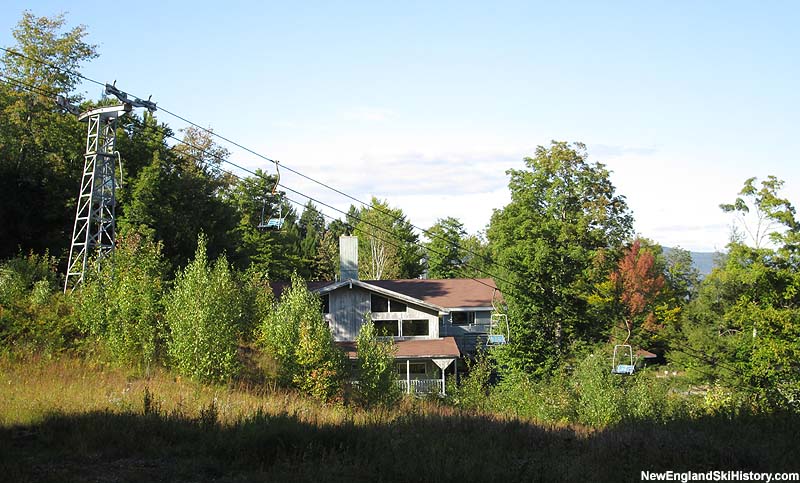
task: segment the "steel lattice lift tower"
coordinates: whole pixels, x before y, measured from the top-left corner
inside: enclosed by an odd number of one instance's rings
[[[115,220],[117,180],[115,174],[116,161],[120,159],[119,152],[115,150],[117,121],[121,117],[131,112],[134,107],[143,107],[152,112],[156,110],[155,102],[135,98],[129,99],[127,94],[119,90],[113,85],[106,84],[104,93],[113,95],[122,102],[121,104],[93,109],[80,114],[78,118],[88,124],[84,167],[77,204],[64,290],[73,289],[83,281],[90,257],[96,255],[99,264],[114,251],[115,243]],[[77,109],[67,104],[64,98],[59,98],[58,103],[71,112],[77,113]]]

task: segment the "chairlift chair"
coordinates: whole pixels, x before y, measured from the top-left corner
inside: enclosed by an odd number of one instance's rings
[[[614,374],[625,375],[632,375],[635,370],[635,361],[633,353],[632,346],[628,344],[619,344],[614,346],[611,372]]]
[[[486,346],[494,346],[507,344],[508,340],[508,328],[507,316],[504,314],[491,314],[489,333],[487,339]],[[501,332],[494,332],[499,325]],[[505,331],[501,330],[504,326]]]
[[[265,218],[266,202],[266,198],[262,207],[262,211],[260,223],[256,227],[263,230],[279,230],[283,227],[285,220],[286,216],[282,212],[282,207],[279,202],[279,212],[276,218]]]
[[[625,326],[627,330],[627,337],[623,343],[615,345],[613,353],[611,373],[621,375],[633,375],[636,361],[634,357],[632,346],[628,342],[631,337],[631,328],[626,321]]]
[[[487,346],[495,346],[507,344],[510,337],[510,330],[507,315],[500,313],[496,305],[495,300],[497,293],[497,289],[495,288],[492,294],[492,300],[493,312],[490,318],[490,323],[489,332],[486,343]],[[499,325],[500,329],[500,333],[494,332]]]
[[[278,204],[279,212],[277,217],[267,219],[265,215],[266,211],[267,200],[265,196],[262,205],[262,209],[260,222],[257,227],[258,229],[267,230],[280,230],[283,228],[286,217],[282,210],[283,206],[282,207],[281,193],[277,192],[277,190],[280,180],[280,174],[278,166],[279,166],[278,161],[275,161],[276,171],[276,180],[271,193],[273,196],[278,195]]]

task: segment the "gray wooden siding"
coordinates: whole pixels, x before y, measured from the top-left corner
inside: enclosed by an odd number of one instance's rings
[[[355,340],[364,321],[364,314],[370,311],[370,292],[362,288],[354,286],[351,288],[346,285],[329,293],[329,313],[326,317],[336,341],[350,341]],[[438,313],[426,308],[407,304],[407,312],[394,312],[372,313],[373,320],[429,320],[429,334],[426,338],[439,338],[439,322]]]
[[[355,339],[364,320],[364,314],[370,310],[370,296],[368,292],[358,287],[349,288],[347,285],[334,291],[329,294],[329,313],[325,318],[328,320],[335,340],[340,341],[350,341]]]
[[[358,238],[355,236],[343,236],[345,235],[339,237],[340,257],[340,280],[354,279],[358,279]]]

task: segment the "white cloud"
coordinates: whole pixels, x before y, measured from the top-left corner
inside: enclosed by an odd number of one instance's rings
[[[443,194],[404,196],[393,197],[390,201],[397,206],[401,206],[413,224],[419,227],[426,229],[433,225],[438,219],[448,216],[456,217],[463,222],[467,231],[472,234],[485,229],[489,223],[493,210],[507,204],[510,200],[508,191],[504,188],[498,190],[466,194]]]
[[[504,152],[487,152],[482,154],[476,153],[450,153],[428,154],[413,153],[399,154],[378,154],[368,153],[361,157],[360,162],[346,166],[344,172],[348,178],[351,189],[362,192],[370,192],[382,197],[391,197],[417,195],[453,195],[486,193],[506,186],[507,182],[506,169],[515,164],[514,157]],[[365,167],[369,167],[369,171],[365,173]]]
[[[305,144],[294,142],[254,149],[259,152],[268,152],[284,164],[366,202],[374,195],[403,210],[413,224],[426,228],[442,217],[456,216],[473,232],[483,229],[489,221],[493,209],[502,208],[509,201],[507,168],[523,168],[522,157],[533,152],[530,147],[500,139],[475,139],[470,143],[463,138],[446,138],[435,133],[425,138],[373,133],[369,136],[334,137]],[[612,180],[619,194],[625,195],[635,217],[635,228],[638,233],[666,246],[678,246],[697,251],[723,250],[728,241],[731,219],[719,210],[719,203],[732,199],[741,187],[744,172],[734,169],[720,171],[715,165],[698,160],[699,156],[670,152],[663,149],[616,146],[607,146],[605,159],[598,153],[595,145],[590,145],[590,160],[603,161],[612,172]],[[356,202],[282,169],[282,180],[286,185],[344,211]],[[248,167],[261,167],[271,173],[275,170],[270,163],[246,153],[235,153],[234,159]],[[342,217],[340,213],[326,209],[331,216]],[[306,200],[295,194],[289,195],[302,203]]]
[[[612,179],[619,193],[625,195],[635,217],[635,228],[638,233],[665,246],[677,246],[698,251],[723,250],[728,241],[730,220],[719,208],[719,204],[730,198],[739,188],[740,182],[737,174],[728,172],[721,173],[713,166],[700,162],[694,157],[658,151],[647,154],[624,153],[604,160],[612,172]]]
[[[508,201],[506,169],[522,167],[523,150],[498,149],[492,146],[455,150],[444,149],[440,146],[421,146],[418,151],[402,151],[390,142],[377,142],[369,149],[357,149],[354,143],[339,138],[329,142],[310,145],[287,145],[273,150],[274,155],[282,161],[282,184],[345,212],[351,204],[358,203],[291,172],[286,168],[291,168],[368,203],[372,196],[387,200],[390,205],[401,208],[414,225],[424,228],[431,226],[437,219],[450,216],[459,218],[471,234],[483,229],[490,219],[493,209],[503,207]],[[272,173],[275,169],[267,162],[244,153],[235,153],[240,163],[251,168],[260,167]],[[288,191],[287,196],[303,204],[307,199]],[[343,215],[329,208],[322,208],[327,213],[337,218]]]

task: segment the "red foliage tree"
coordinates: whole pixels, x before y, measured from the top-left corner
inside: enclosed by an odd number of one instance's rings
[[[618,291],[620,299],[625,311],[625,317],[624,322],[630,336],[633,326],[634,320],[647,312],[644,322],[644,327],[651,330],[660,328],[657,324],[655,316],[650,309],[652,303],[660,293],[665,284],[665,279],[657,270],[655,266],[655,257],[648,251],[641,249],[641,240],[637,238],[628,249],[618,264],[617,270],[611,274],[611,279]]]

